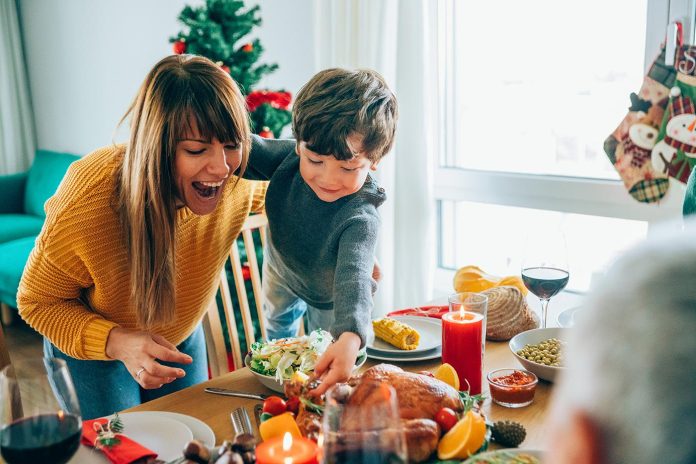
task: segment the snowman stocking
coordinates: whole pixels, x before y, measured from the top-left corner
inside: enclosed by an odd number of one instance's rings
[[[651,158],[653,167],[662,174],[673,178],[685,184],[696,161],[696,77],[679,72],[674,86],[670,91],[670,99],[658,137],[659,141],[652,150]]]
[[[665,108],[668,102],[669,88],[674,84],[676,71],[664,64],[664,49],[652,65],[644,81],[638,94],[632,93],[629,111],[621,123],[604,142],[604,150],[620,175],[627,190],[636,200],[647,203],[659,201],[666,193],[669,186],[668,174],[660,170],[656,170],[651,162],[651,153],[656,144],[664,116]]]

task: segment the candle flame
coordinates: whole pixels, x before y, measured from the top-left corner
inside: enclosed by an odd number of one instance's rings
[[[57,414],[59,421],[62,421],[64,419],[65,413],[63,410],[59,410],[57,413]]]
[[[282,447],[283,451],[287,452],[291,449],[292,445],[292,436],[290,432],[285,432],[283,439]]]
[[[284,460],[283,464],[293,464],[293,458],[291,457],[285,457]]]

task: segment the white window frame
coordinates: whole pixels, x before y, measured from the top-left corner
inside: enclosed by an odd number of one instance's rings
[[[466,201],[498,205],[522,207],[571,213],[646,221],[650,228],[659,222],[681,216],[683,186],[672,180],[666,200],[657,205],[639,203],[630,196],[620,180],[607,180],[587,178],[486,171],[448,167],[442,167],[438,156],[433,162],[435,178],[434,196],[436,200]],[[664,40],[667,26],[671,21],[678,20],[683,22],[685,43],[694,43],[696,28],[692,27],[694,23],[696,0],[648,0],[646,34],[645,71],[658,54],[660,45]],[[453,113],[446,95],[454,80],[454,72],[450,70],[443,80],[444,85],[440,92],[440,138],[443,150],[455,150],[452,134],[456,134],[453,118],[447,116]],[[442,268],[438,261],[435,276],[435,290],[452,281],[454,270]],[[606,128],[608,134],[613,128]],[[446,53],[454,53],[449,48]]]

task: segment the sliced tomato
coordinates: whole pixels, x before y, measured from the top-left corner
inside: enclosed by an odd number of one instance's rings
[[[270,396],[264,401],[263,406],[263,412],[270,414],[274,416],[284,413],[287,409],[286,402],[281,398],[277,396]]]
[[[445,407],[439,410],[435,417],[435,421],[439,424],[443,432],[443,433],[449,431],[459,420],[457,415],[451,408]]]

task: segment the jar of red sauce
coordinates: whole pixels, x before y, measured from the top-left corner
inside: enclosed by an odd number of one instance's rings
[[[523,369],[498,369],[488,373],[487,377],[490,393],[493,401],[499,405],[511,408],[517,408],[526,406],[532,403],[538,381],[537,376],[533,373]]]

